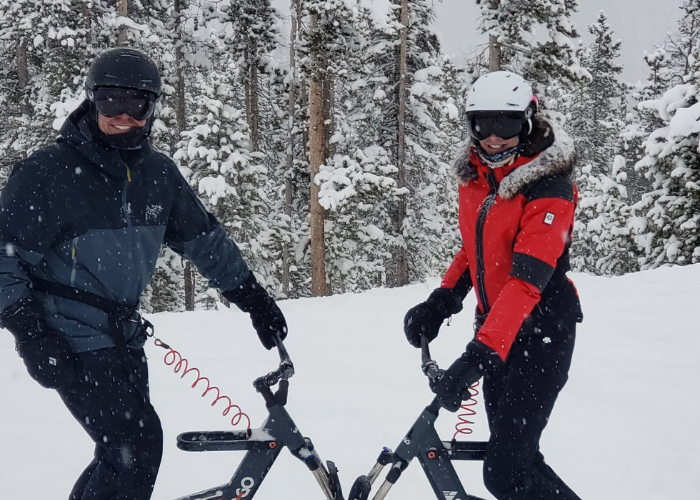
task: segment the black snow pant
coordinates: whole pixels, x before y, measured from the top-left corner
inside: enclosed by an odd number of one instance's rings
[[[149,401],[147,361],[143,349],[128,349],[130,369],[134,371],[133,382],[129,380],[127,370],[113,347],[76,355],[76,380],[58,390],[64,403],[95,443],[94,458],[78,479],[69,498],[73,500],[150,500],[162,457],[163,435],[159,418]]]
[[[575,323],[568,330],[558,331],[550,337],[541,334],[517,337],[503,368],[486,376],[483,382],[484,399],[491,434],[488,444],[483,467],[484,485],[499,500],[581,500],[578,496],[563,482],[545,462],[539,448],[540,437],[547,423],[557,397],[567,380],[575,341]]]

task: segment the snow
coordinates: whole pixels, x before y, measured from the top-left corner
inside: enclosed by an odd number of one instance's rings
[[[582,300],[586,320],[580,326],[570,378],[559,399],[541,442],[549,464],[585,499],[610,500],[695,499],[700,488],[700,434],[697,430],[700,340],[699,326],[700,265],[667,267],[611,279],[571,273]],[[312,439],[322,459],[336,461],[346,494],[357,475],[368,473],[383,446],[394,449],[432,396],[420,368],[420,353],[405,342],[401,325],[406,309],[425,299],[438,280],[424,284],[345,295],[279,302],[291,329],[286,345],[297,369],[291,383],[287,409],[302,433]],[[63,406],[55,392],[42,389],[28,378],[8,333],[0,335],[0,475],[2,498],[66,498],[76,478],[91,459],[93,445]],[[175,348],[247,413],[254,428],[266,417],[265,405],[250,383],[278,366],[278,353],[263,350],[246,316],[237,309],[149,315],[158,336]],[[165,351],[148,343],[153,401],[164,423],[165,453],[153,500],[172,499],[229,481],[242,457],[242,452],[191,453],[177,450],[175,438],[181,431],[230,430],[230,415],[222,417],[223,406],[210,407],[211,399],[200,397],[202,389],[190,389],[191,379],[183,380],[162,362]],[[320,499],[324,497],[308,469],[284,449],[255,498]],[[474,301],[470,294],[465,308],[430,346],[439,365],[446,366],[460,353],[469,337]],[[419,464],[411,464],[386,498],[391,499],[435,499]],[[481,484],[479,463],[455,463],[468,493],[491,499]],[[445,441],[451,438],[458,416],[442,411],[435,426]],[[472,438],[483,439],[488,435],[480,396]]]

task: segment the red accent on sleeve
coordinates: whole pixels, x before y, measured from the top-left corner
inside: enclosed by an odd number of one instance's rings
[[[452,263],[446,272],[441,283],[440,287],[443,288],[453,289],[458,281],[465,272],[468,272],[469,265],[466,253],[463,247],[461,248],[454,258]]]
[[[483,343],[498,353],[501,359],[505,361],[516,336],[522,325],[540,299],[541,295],[537,287],[514,277],[510,277],[493,305],[483,326],[479,329],[476,338]]]

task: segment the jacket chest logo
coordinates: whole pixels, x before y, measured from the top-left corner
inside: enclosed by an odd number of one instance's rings
[[[148,222],[157,222],[159,217],[163,210],[163,207],[160,205],[148,205],[145,210],[145,220]]]
[[[555,216],[553,213],[547,212],[544,219],[544,223],[551,226],[553,224],[555,217]]]

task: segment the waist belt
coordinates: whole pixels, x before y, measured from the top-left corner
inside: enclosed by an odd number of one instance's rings
[[[138,313],[138,302],[131,306],[122,304],[90,292],[82,290],[66,285],[37,278],[32,278],[33,290],[86,304],[104,312],[108,315],[108,333],[113,339],[118,356],[127,372],[130,381],[146,403],[150,405],[148,399],[134,379],[134,369],[128,352],[128,348],[124,334],[124,322],[133,317],[137,325],[136,337],[140,342],[153,333],[153,325]]]

